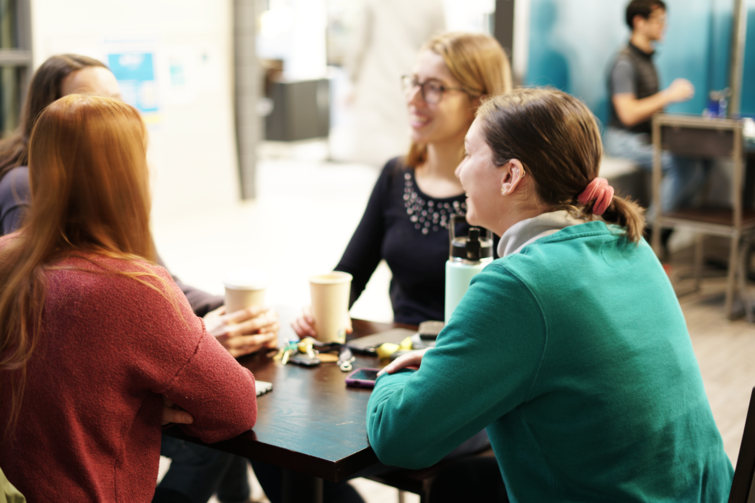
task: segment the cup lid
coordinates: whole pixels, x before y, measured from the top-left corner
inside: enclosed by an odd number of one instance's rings
[[[233,289],[246,289],[257,290],[266,288],[268,281],[267,276],[261,271],[249,268],[239,268],[228,271],[225,275],[223,279],[225,287]]]
[[[339,271],[334,271],[332,272],[310,276],[309,279],[310,283],[321,284],[338,284],[353,280],[352,275],[348,273]]]

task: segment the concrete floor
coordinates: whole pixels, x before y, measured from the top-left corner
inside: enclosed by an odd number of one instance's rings
[[[305,144],[293,149],[267,144],[258,169],[259,197],[254,201],[216,211],[182,215],[167,221],[155,221],[153,227],[159,251],[171,270],[189,284],[220,294],[223,290],[221,281],[224,271],[240,266],[262,268],[273,276],[268,292],[268,303],[279,308],[282,317],[290,318],[308,303],[308,276],[334,267],[359,221],[378,173],[374,168],[362,165],[329,163],[311,158],[324,157],[317,144]],[[755,327],[743,319],[728,321],[723,314],[723,294],[725,283],[721,272],[711,271],[700,292],[680,298],[715,419],[723,437],[726,451],[734,465],[738,454],[750,394],[755,383]],[[392,316],[387,291],[391,272],[382,264],[352,311],[353,317],[389,321]],[[361,479],[352,482],[369,503],[397,501],[397,490]],[[691,261],[689,253],[683,251],[672,255],[672,279],[684,289]],[[287,338],[293,334],[289,327],[284,327],[280,336]],[[262,498],[261,490],[256,484],[254,497]],[[407,503],[420,501],[413,495],[407,495]]]

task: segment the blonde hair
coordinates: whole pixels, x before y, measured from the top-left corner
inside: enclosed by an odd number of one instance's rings
[[[471,99],[502,94],[512,90],[512,79],[510,65],[506,55],[498,41],[492,37],[484,34],[459,32],[450,32],[436,36],[424,44],[420,51],[428,50],[441,56],[450,72],[466,91]],[[426,161],[427,145],[412,142],[405,161],[405,165],[415,167]]]
[[[582,205],[577,198],[598,175],[602,153],[601,136],[595,117],[583,102],[563,92],[553,89],[516,89],[510,93],[485,100],[476,113],[486,142],[492,151],[493,163],[500,167],[512,159],[518,159],[534,182],[538,199],[552,211],[567,209],[574,217],[592,221],[594,201]],[[645,223],[644,210],[633,201],[615,195],[606,211],[601,215],[604,221],[622,226],[629,240],[636,242],[641,238]]]
[[[149,176],[146,155],[146,130],[139,113],[132,107],[116,99],[72,94],[55,101],[42,111],[34,126],[29,143],[29,167],[32,201],[28,216],[19,233],[10,237],[0,251],[0,371],[10,378],[11,414],[5,430],[6,437],[17,421],[25,387],[27,366],[39,338],[47,290],[45,270],[62,268],[54,264],[68,257],[77,256],[87,259],[87,253],[132,261],[138,267],[136,272],[112,270],[98,263],[103,274],[115,274],[131,278],[159,292],[177,308],[177,299],[170,295],[168,285],[140,261],[155,261],[156,255],[149,227],[150,206]],[[141,277],[152,277],[153,282],[144,281]]]

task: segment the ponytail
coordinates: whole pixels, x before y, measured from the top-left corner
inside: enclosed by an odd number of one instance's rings
[[[642,236],[645,225],[645,210],[636,203],[628,198],[614,196],[611,203],[601,217],[608,223],[619,225],[625,229],[625,233],[628,239],[633,242],[639,242]]]

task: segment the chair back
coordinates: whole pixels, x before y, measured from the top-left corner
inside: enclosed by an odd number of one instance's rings
[[[731,503],[755,503],[755,484],[753,484],[753,478],[755,474],[755,388],[753,388],[748,411],[741,445],[728,502]]]
[[[0,470],[0,503],[26,503],[25,497],[9,482],[1,468]]]

